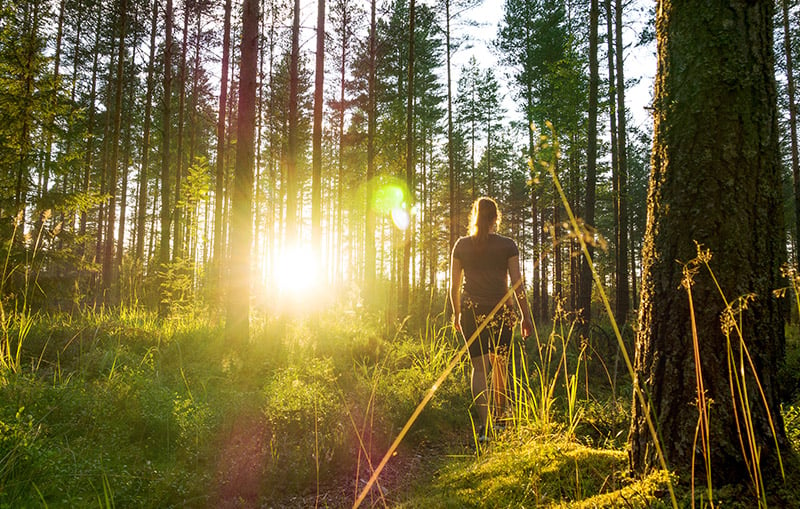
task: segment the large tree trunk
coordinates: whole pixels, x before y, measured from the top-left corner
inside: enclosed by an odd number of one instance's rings
[[[228,340],[234,344],[244,344],[249,338],[250,283],[251,267],[253,171],[255,155],[255,126],[258,43],[258,0],[245,0],[243,8],[240,77],[234,186],[232,200],[231,229],[231,280],[228,304],[226,331]]]
[[[718,484],[750,483],[754,459],[747,439],[745,416],[751,416],[753,445],[759,448],[762,479],[780,479],[769,417],[774,422],[778,445],[788,452],[777,397],[777,370],[784,354],[783,308],[772,292],[783,285],[779,271],[784,258],[784,233],[772,38],[773,3],[741,0],[676,4],[661,0],[657,8],[658,67],[654,107],[654,141],[643,266],[641,301],[635,363],[635,388],[647,397],[645,404],[635,396],[629,442],[631,467],[640,473],[660,464],[646,418],[647,411],[655,423],[667,466],[688,481],[695,461],[698,479],[707,476],[702,449],[708,449],[712,480]],[[679,289],[684,278],[682,265],[698,257],[697,242],[710,252],[714,280],[702,262],[697,263],[690,295],[695,305],[692,315],[686,289]],[[750,356],[745,356],[737,332],[722,325],[730,322],[717,283],[743,326],[742,335]],[[746,309],[737,299],[748,295]],[[692,343],[694,323],[699,344]],[[760,395],[755,376],[765,392]],[[691,354],[696,347],[700,362]],[[699,416],[707,417],[707,428]]]

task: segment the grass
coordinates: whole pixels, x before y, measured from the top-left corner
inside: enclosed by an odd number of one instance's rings
[[[573,315],[559,311],[551,324],[538,324],[536,337],[515,345],[511,366],[513,403],[505,431],[492,430],[492,441],[481,445],[470,436],[469,364],[443,314],[416,320],[418,331],[406,322],[393,326],[344,306],[306,317],[257,315],[250,343],[236,349],[225,343],[222,328],[194,308],[164,320],[135,307],[78,314],[33,315],[27,305],[18,312],[4,314],[0,376],[0,507],[150,507],[348,506],[361,498],[370,505],[412,507],[602,507],[735,506],[737,500],[753,501],[749,493],[683,490],[662,470],[638,479],[628,477],[625,444],[630,419],[631,385],[609,374],[610,357],[624,342],[612,319],[587,340],[578,340]],[[793,393],[782,410],[787,434],[797,453],[800,444],[799,394]],[[785,380],[800,380],[798,333],[793,325],[788,332]],[[760,490],[758,503],[766,503],[765,489]]]
[[[202,322],[161,322],[150,315],[128,311],[120,314],[39,317],[21,348],[22,370],[5,369],[0,374],[0,507],[40,506],[61,507],[90,506],[107,499],[120,507],[208,507],[230,499],[276,501],[351,481],[358,461],[358,437],[350,423],[351,418],[360,423],[365,454],[375,457],[408,415],[409,406],[423,394],[435,373],[436,348],[447,346],[443,335],[428,339],[403,333],[392,341],[374,339],[380,327],[365,320],[357,323],[334,312],[315,327],[301,320],[262,323],[242,352],[229,349],[216,325]],[[442,384],[435,403],[424,412],[409,441],[436,440],[454,426],[454,415],[464,415],[469,402],[461,390],[465,383],[457,377]]]
[[[123,313],[88,313],[83,316],[58,315],[37,317],[21,349],[20,371],[2,370],[0,381],[0,507],[91,507],[202,507],[239,503],[272,505],[344,487],[350,504],[360,479],[368,477],[391,442],[440,373],[445,358],[450,360],[460,346],[444,323],[444,317],[432,318],[425,330],[415,334],[401,329],[390,338],[381,338],[382,324],[333,312],[310,321],[272,318],[256,325],[253,339],[241,352],[229,349],[217,325],[199,320],[161,321],[148,313],[127,310]],[[442,382],[399,448],[399,458],[418,448],[446,455],[450,443],[462,454],[469,444],[470,400],[466,364],[463,358]],[[551,422],[569,414],[563,383],[554,390]],[[517,436],[507,431],[496,443]],[[600,406],[587,413],[607,415]],[[495,455],[490,448],[481,460]],[[582,422],[575,430],[590,429]],[[565,371],[553,368],[552,377]],[[520,421],[520,438],[526,433]]]
[[[259,318],[251,342],[238,352],[226,345],[219,326],[199,319],[162,321],[147,313],[129,310],[123,313],[37,316],[21,349],[20,371],[0,371],[0,507],[231,507],[251,505],[344,506],[351,504],[404,424],[460,346],[439,316],[416,334],[400,328],[387,337],[384,324],[365,316],[357,320],[340,309],[311,319]],[[382,506],[381,492],[388,506],[450,506],[631,507],[664,505],[667,479],[660,473],[639,481],[627,478],[624,446],[629,420],[630,387],[614,387],[597,354],[586,355],[586,345],[575,340],[568,321],[537,325],[543,341],[528,340],[518,372],[526,375],[527,405],[515,406],[511,425],[476,452],[469,435],[470,403],[467,362],[459,361],[412,426],[368,500]],[[783,407],[788,435],[797,447],[800,425],[796,404]],[[410,467],[417,457],[427,458],[422,466]],[[549,364],[539,361],[545,352],[552,356]],[[416,476],[417,482],[409,488],[407,475]]]
[[[438,507],[443,508],[518,507],[662,507],[659,497],[666,491],[667,481],[663,473],[656,473],[642,480],[634,480],[626,477],[627,456],[624,451],[617,449],[599,449],[586,446],[560,435],[545,437],[528,428],[506,437],[492,446],[491,454],[484,454],[478,459],[467,456],[454,460],[440,471],[432,483],[418,486],[414,495],[398,506],[406,508]]]

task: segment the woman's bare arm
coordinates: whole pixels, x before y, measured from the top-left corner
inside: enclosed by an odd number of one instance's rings
[[[508,259],[508,271],[511,281],[512,286],[516,286],[515,296],[522,316],[521,332],[523,337],[527,337],[531,335],[533,330],[533,325],[529,307],[525,292],[524,285],[521,280],[522,280],[519,262],[519,256],[514,256]]]
[[[451,263],[450,286],[449,292],[453,313],[453,317],[454,327],[461,332],[460,319],[461,310],[460,307],[460,298],[463,274],[463,269],[460,261],[456,258],[452,258]]]

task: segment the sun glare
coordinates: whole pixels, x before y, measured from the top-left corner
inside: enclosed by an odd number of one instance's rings
[[[318,262],[312,252],[307,249],[295,248],[285,250],[275,268],[274,278],[280,296],[291,298],[307,297],[319,289],[319,277]]]

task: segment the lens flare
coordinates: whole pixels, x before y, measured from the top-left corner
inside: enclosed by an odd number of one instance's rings
[[[409,227],[410,223],[410,216],[408,212],[405,208],[396,208],[391,211],[391,217],[393,222],[395,226],[401,230],[405,230]]]
[[[392,177],[381,177],[376,183],[376,187],[373,195],[372,206],[376,213],[389,217],[398,229],[405,230],[409,228],[412,218],[416,213],[416,207],[409,209],[409,194],[407,191],[406,183],[400,179]]]
[[[401,185],[394,183],[387,183],[377,188],[375,192],[372,205],[374,210],[381,214],[391,214],[392,211],[402,207],[405,200],[405,189]]]

